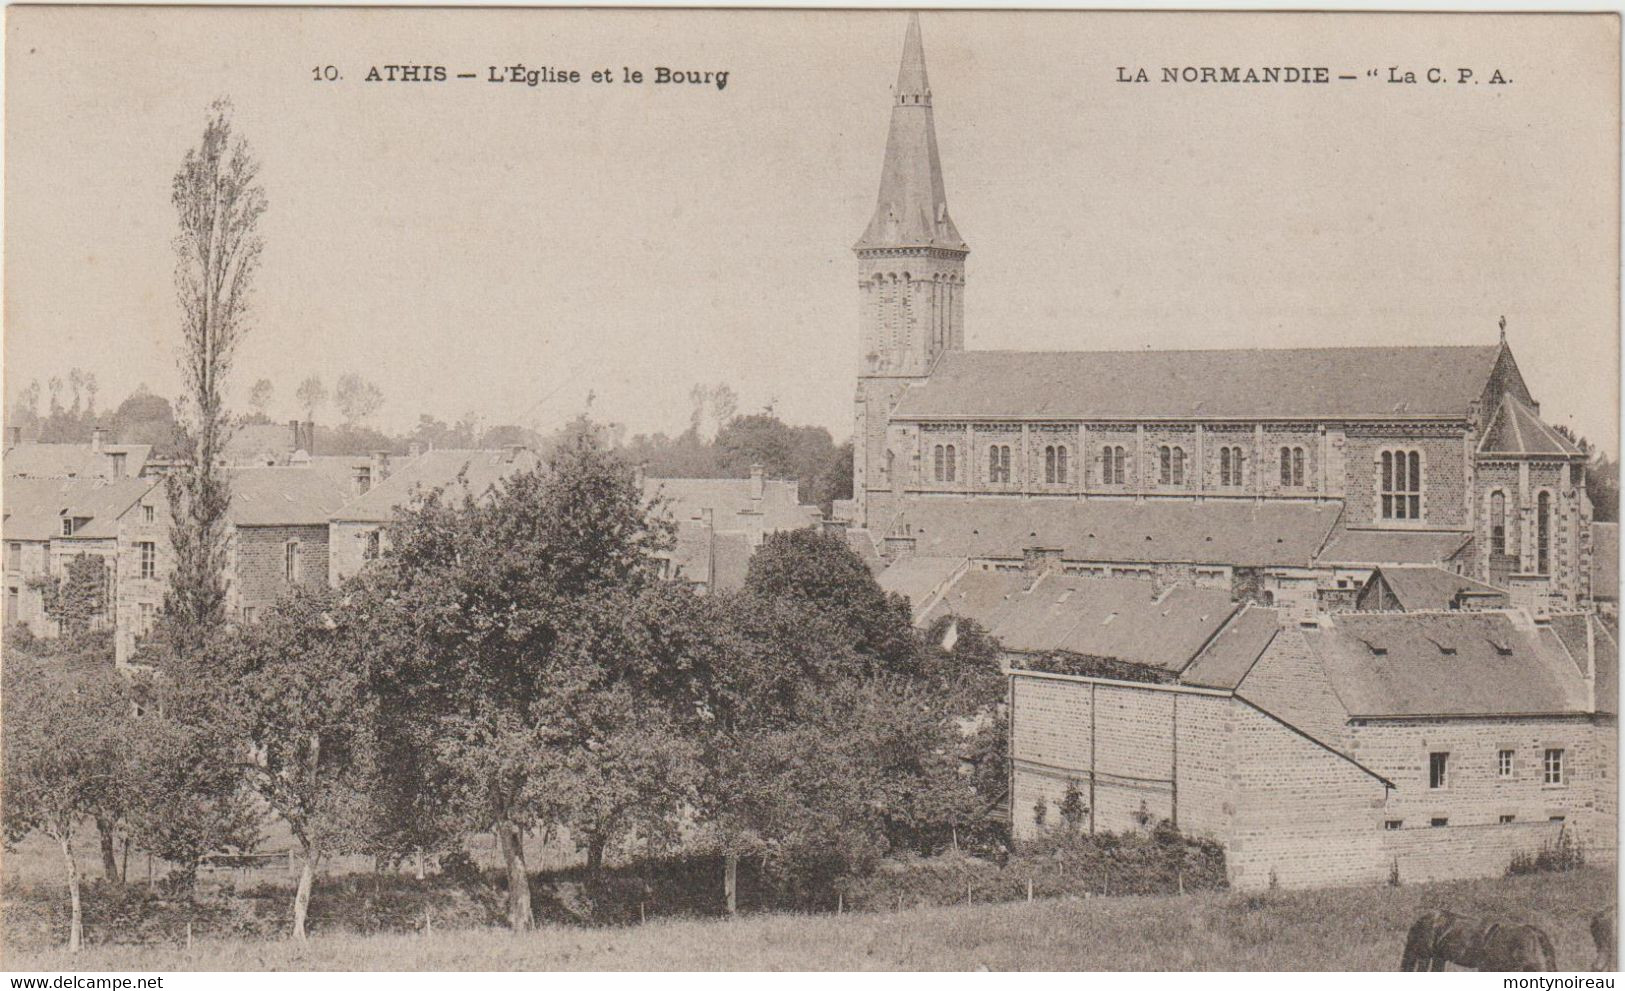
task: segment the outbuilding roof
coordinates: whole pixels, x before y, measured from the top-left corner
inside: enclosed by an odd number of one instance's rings
[[[1177,673],[1208,643],[1236,610],[1227,590],[1174,586],[1159,593],[1151,582],[1049,574],[1035,581],[1025,573],[971,569],[956,580],[922,622],[929,623],[946,614],[974,619],[991,633],[1007,651],[1036,654],[1057,651],[1108,658]]]
[[[679,522],[700,518],[704,509],[711,509],[713,516],[713,526],[720,531],[742,531],[750,528],[748,513],[761,513],[760,525],[763,533],[797,529],[812,525],[820,519],[818,507],[799,504],[797,481],[762,479],[762,498],[758,501],[752,496],[755,480],[748,478],[647,478],[644,482],[645,499],[659,498],[668,517]]]
[[[1141,503],[1106,499],[1015,501],[993,497],[915,499],[903,510],[894,533],[914,538],[916,554],[981,558],[1020,558],[1026,548],[1038,546],[1059,549],[1066,560],[1135,563],[1185,563],[1246,566],[1309,566],[1337,520],[1340,509],[1336,504],[1152,501]]]
[[[123,454],[125,476],[138,476],[151,456],[152,445],[143,444],[104,444],[98,452],[90,443],[47,443],[32,442],[19,444],[4,452],[4,473],[7,477],[54,478],[113,478],[114,462],[110,455]]]
[[[1499,600],[1499,604],[1505,604],[1507,595],[1505,590],[1432,566],[1398,565],[1384,565],[1375,570],[1370,581],[1384,581],[1402,610],[1411,612],[1450,610],[1463,597]]]
[[[892,417],[897,420],[975,418],[1116,420],[1403,419],[1434,418],[1465,419],[1486,388],[1500,352],[1500,346],[1430,346],[1279,349],[1024,352],[1016,351],[950,351],[943,354],[926,383],[905,391]]]
[[[1470,534],[1459,531],[1418,531],[1340,528],[1335,529],[1324,547],[1314,559],[1318,565],[1370,566],[1396,564],[1438,565],[1452,559],[1470,541]]]
[[[44,541],[62,536],[62,518],[69,516],[87,521],[76,530],[74,536],[89,539],[116,538],[118,518],[158,484],[153,479],[55,478],[16,477],[6,479],[3,489],[4,512],[3,535],[6,540]]]
[[[242,526],[326,525],[333,513],[344,504],[350,492],[343,474],[321,465],[247,467],[230,469],[229,476],[231,498],[227,517],[233,525]]]
[[[1539,715],[1586,712],[1588,700],[1584,679],[1555,636],[1545,639],[1534,626],[1515,622],[1508,612],[1448,613],[1353,613],[1333,615],[1304,635],[1318,655],[1335,692],[1351,718],[1370,717],[1484,715]]]
[[[1280,615],[1276,610],[1249,604],[1236,614],[1197,656],[1181,675],[1180,683],[1223,690],[1235,690],[1280,631]]]
[[[878,584],[884,591],[900,594],[910,601],[915,621],[919,622],[935,599],[970,563],[966,558],[949,556],[909,555],[892,563],[876,576]]]

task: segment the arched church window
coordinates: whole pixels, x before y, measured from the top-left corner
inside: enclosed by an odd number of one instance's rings
[[[1010,446],[1005,444],[995,444],[989,446],[989,462],[988,481],[994,483],[1006,483],[1010,481],[1011,451]]]
[[[1126,451],[1124,447],[1117,445],[1108,445],[1102,448],[1101,469],[1101,484],[1106,485],[1125,485],[1126,473]]]
[[[1489,514],[1491,553],[1497,555],[1504,555],[1506,551],[1506,498],[1504,492],[1496,491],[1491,494]]]
[[[946,481],[953,482],[957,480],[956,454],[956,446],[950,443],[946,448]]]
[[[1063,445],[1046,445],[1045,450],[1045,484],[1063,484],[1067,482],[1067,472],[1068,448]]]
[[[1301,487],[1304,483],[1304,452],[1302,447],[1292,446],[1283,446],[1280,450],[1280,478],[1282,487]]]
[[[1220,450],[1220,485],[1228,487],[1238,487],[1242,485],[1242,449],[1238,446],[1223,446]]]
[[[939,444],[934,447],[933,454],[933,477],[935,481],[940,482],[945,481],[945,446]]]
[[[1550,492],[1541,491],[1537,499],[1537,572],[1544,575],[1550,573],[1551,504]]]
[[[1162,445],[1159,449],[1160,466],[1159,475],[1159,483],[1163,485],[1181,486],[1184,484],[1185,454],[1181,447],[1169,445]]]

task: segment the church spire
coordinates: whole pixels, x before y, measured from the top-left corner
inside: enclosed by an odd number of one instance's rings
[[[927,247],[958,251],[968,250],[949,216],[934,128],[931,92],[926,71],[918,14],[910,14],[892,107],[892,113],[876,211],[856,249],[863,250],[905,247]]]

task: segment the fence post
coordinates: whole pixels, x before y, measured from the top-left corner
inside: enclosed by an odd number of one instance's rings
[[[186,947],[189,952],[192,948],[193,944],[193,929],[192,922],[188,920],[186,928]]]
[[[971,905],[972,889],[971,882],[967,880],[966,891],[966,904]]]
[[[1027,881],[1027,901],[1032,903],[1034,896],[1033,881],[1030,877]]]
[[[838,893],[837,915],[844,914],[844,893]]]
[[[646,919],[645,902],[640,901],[639,905],[640,915],[640,923],[646,923]]]

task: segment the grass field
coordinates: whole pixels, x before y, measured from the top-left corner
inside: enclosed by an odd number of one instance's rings
[[[1615,898],[1616,878],[1611,869],[1588,868],[1568,873],[1407,886],[1245,894],[1211,892],[1180,897],[1096,898],[833,916],[765,915],[728,920],[654,920],[637,927],[587,929],[554,926],[518,935],[499,930],[437,932],[431,935],[314,937],[309,943],[205,941],[186,948],[93,946],[74,958],[62,951],[4,954],[4,968],[11,971],[178,970],[888,970],[1304,970],[1391,970],[1397,967],[1405,929],[1425,906],[1528,920],[1545,927],[1556,943],[1559,967],[1584,971],[1593,959],[1586,918]]]

